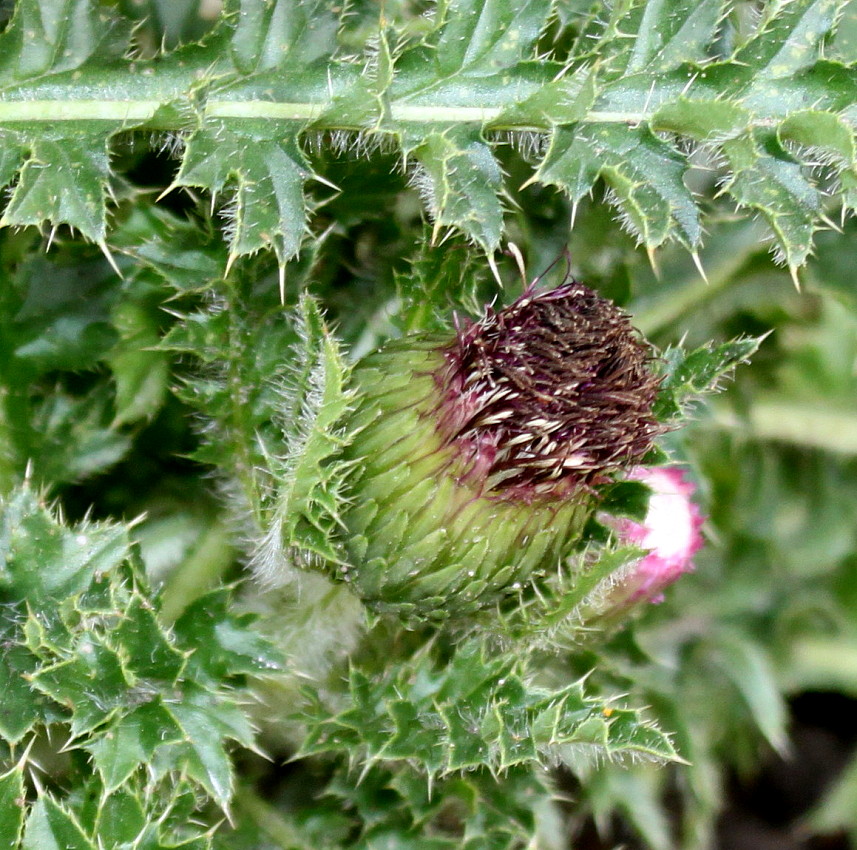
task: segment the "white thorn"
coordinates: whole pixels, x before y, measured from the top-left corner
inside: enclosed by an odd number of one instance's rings
[[[515,260],[524,285],[526,285],[526,278],[527,280],[524,259],[520,250],[516,244],[512,242],[508,242],[508,250],[513,256]]]
[[[696,267],[702,278],[706,284],[709,284],[709,281],[702,265],[701,260],[697,252],[693,251],[695,252],[691,252],[691,256]]]
[[[503,288],[503,282],[500,275],[493,253],[488,255],[488,262],[491,269],[492,273],[497,281],[501,288]]]
[[[104,240],[102,240],[97,243],[108,262],[119,278],[124,280],[124,276],[116,263],[114,258]]]

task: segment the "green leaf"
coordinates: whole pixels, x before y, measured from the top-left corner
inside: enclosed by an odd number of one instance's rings
[[[13,179],[24,162],[26,157],[26,150],[16,133],[9,133],[0,127],[0,187],[5,188]]]
[[[103,9],[95,0],[20,0],[15,5],[15,13],[10,24],[0,37],[0,80],[11,81],[74,70],[96,56],[103,60],[121,57],[131,28],[113,16],[105,16]]]
[[[48,396],[34,409],[32,416],[33,436],[30,451],[35,479],[56,484],[63,482],[77,482],[87,477],[103,473],[125,456],[131,448],[132,441],[130,435],[110,427],[114,409],[112,393],[107,385],[101,383],[85,396],[77,398],[58,392]]]
[[[94,129],[83,123],[75,127],[63,127],[69,134],[45,132],[45,128],[31,125],[22,143],[30,151],[0,222],[0,226],[40,225],[46,221],[53,225],[66,224],[78,230],[90,240],[103,244],[106,236],[106,199],[110,169],[107,142],[110,131]]]
[[[35,659],[29,651],[16,643],[17,635],[10,629],[5,629],[0,633],[5,646],[2,665],[0,663],[0,693],[4,694],[0,707],[0,737],[10,743],[17,743],[41,721],[44,715],[44,697],[33,689],[28,680],[36,669]]]
[[[464,127],[432,132],[404,140],[405,153],[419,161],[419,167],[412,177],[412,182],[421,193],[437,229],[444,226],[457,227],[489,252],[493,252],[499,245],[503,227],[503,211],[498,194],[502,184],[502,174],[490,148],[483,140],[479,131]]]
[[[126,782],[139,765],[146,763],[153,755],[143,746],[144,724],[143,712],[136,711],[111,722],[108,734],[99,735],[86,744],[85,748],[90,755],[108,793],[119,788]]]
[[[350,680],[352,707],[326,718],[320,708],[311,719],[309,734],[302,747],[303,755],[341,750],[360,753],[366,762],[416,760],[433,776],[485,766],[494,772],[529,763],[549,763],[561,754],[584,753],[593,758],[611,760],[626,757],[672,760],[676,754],[667,737],[652,725],[642,721],[637,712],[605,706],[598,698],[585,696],[581,681],[553,691],[526,684],[518,656],[498,654],[488,656],[475,640],[460,646],[446,665],[435,667],[428,653],[416,657],[406,669],[395,669],[384,679],[371,679],[358,669],[352,670]]]
[[[668,131],[700,141],[711,140],[721,141],[739,134],[748,126],[751,117],[749,112],[740,105],[726,100],[696,100],[684,97],[666,103],[655,112],[651,121],[651,126],[654,131]]]
[[[174,185],[203,187],[216,195],[226,192],[232,196],[223,213],[232,257],[251,253],[266,248],[274,249],[281,263],[298,253],[305,229],[306,208],[302,185],[311,172],[294,133],[272,135],[270,125],[265,121],[228,122],[220,119],[210,119],[189,138],[181,168]]]
[[[750,337],[719,345],[710,343],[689,353],[680,347],[672,347],[663,352],[660,359],[663,378],[654,410],[658,419],[664,421],[680,415],[703,394],[717,391],[722,381],[739,365],[746,362],[758,349],[764,337]]]
[[[180,755],[178,760],[187,775],[199,782],[221,807],[227,807],[232,797],[234,779],[232,765],[224,745],[226,739],[233,739],[246,746],[251,746],[253,737],[251,727],[239,708],[224,701],[216,705],[202,695],[189,694],[190,698],[175,704],[166,704],[165,709],[173,725],[180,733],[182,742],[176,746]]]
[[[187,657],[177,649],[159,621],[150,602],[136,593],[127,603],[122,617],[111,633],[117,644],[122,646],[125,666],[134,676],[144,680],[150,685],[153,681],[166,686],[175,685],[183,676]]]
[[[152,312],[137,304],[127,301],[113,311],[113,322],[122,339],[109,355],[108,361],[116,383],[116,415],[113,423],[114,427],[152,416],[159,410],[166,396],[170,364],[169,357],[165,352],[155,350],[160,340],[158,323]]]
[[[568,194],[575,206],[591,191],[595,181],[601,176],[609,188],[611,200],[620,209],[624,226],[648,248],[658,247],[677,228],[680,240],[693,248],[701,238],[698,208],[683,181],[687,163],[673,148],[646,129],[633,129],[610,124],[578,125],[557,128],[537,176],[541,182],[558,186]]]
[[[839,115],[814,109],[808,109],[791,113],[779,127],[778,138],[781,143],[796,145],[821,158],[822,162],[830,167],[840,182],[843,206],[847,209],[857,209],[857,145],[853,128]]]
[[[237,22],[231,41],[231,55],[236,68],[244,75],[266,71],[289,64],[298,69],[329,53],[338,27],[338,22],[329,5],[321,0],[307,3],[297,3],[286,0],[263,2],[259,0],[241,0],[237,14]]]
[[[83,524],[73,531],[59,527],[43,506],[39,505],[34,494],[28,489],[16,491],[3,505],[0,520],[0,553],[5,553],[6,565],[10,578],[10,594],[16,599],[25,599],[35,611],[52,609],[57,599],[68,597],[86,590],[98,575],[114,570],[129,555],[130,545],[127,528],[120,525]]]
[[[71,711],[71,734],[76,737],[92,731],[125,706],[130,699],[132,680],[125,672],[120,657],[108,647],[94,633],[83,633],[70,647],[74,657],[43,668],[33,675],[32,679],[34,687]]]
[[[230,593],[228,589],[220,588],[198,598],[183,613],[174,626],[175,637],[182,645],[194,650],[189,661],[191,667],[196,671],[194,677],[198,682],[203,675],[215,683],[224,682],[230,677],[246,674],[260,677],[272,675],[282,671],[284,662],[280,654],[265,636],[254,627],[256,617],[250,614],[236,615],[229,610]]]
[[[232,768],[226,748],[228,740],[252,747],[254,734],[237,700],[237,675],[265,664],[270,673],[273,652],[263,640],[235,632],[253,618],[232,616],[222,591],[217,608],[196,611],[195,618],[208,617],[208,624],[182,639],[214,637],[213,646],[181,646],[160,620],[129,557],[128,527],[84,524],[69,529],[53,519],[28,490],[20,490],[7,499],[0,529],[0,552],[8,572],[6,597],[27,599],[27,618],[7,618],[4,636],[11,645],[3,671],[12,677],[6,692],[17,714],[5,722],[0,714],[0,727],[14,741],[36,725],[65,722],[72,744],[88,752],[108,794],[131,780],[140,766],[148,763],[153,780],[180,772],[198,783],[222,807],[228,806],[232,791]],[[46,810],[35,817],[40,825],[31,835],[41,837],[51,816],[61,824],[63,811]],[[217,661],[187,663],[191,651],[217,656]],[[27,692],[15,678],[24,675],[26,688],[39,699],[26,701]]]
[[[765,136],[746,135],[724,142],[722,149],[733,172],[724,188],[741,206],[757,210],[768,220],[776,239],[776,256],[793,269],[803,264],[810,252],[817,219],[822,209],[820,193],[805,176],[801,165],[785,155],[773,139]]]
[[[784,754],[788,748],[788,712],[771,662],[758,644],[748,642],[743,635],[723,632],[717,635],[715,652],[723,672],[732,682],[745,701],[754,721],[774,750]]]
[[[709,46],[724,13],[724,5],[721,0],[704,0],[697,2],[690,0],[655,0],[641,5],[632,4],[642,11],[625,70],[628,74],[643,70],[666,71],[688,62],[700,62],[708,58]],[[620,23],[621,30],[628,35],[627,27]]]
[[[502,110],[499,115],[492,123],[493,127],[502,128],[517,125],[548,128],[557,124],[565,124],[584,119],[595,101],[599,88],[597,76],[594,70],[580,70],[573,73],[564,73],[540,86],[536,91],[513,105]]]
[[[469,771],[463,775],[433,780],[430,785],[422,773],[406,765],[398,765],[393,769],[378,765],[367,767],[357,776],[340,768],[327,789],[327,796],[337,811],[352,811],[356,829],[363,829],[359,847],[391,846],[421,850],[454,850],[458,848],[504,850],[515,850],[537,839],[545,841],[545,846],[561,846],[560,832],[545,777],[522,768],[510,768],[500,779],[483,770]],[[325,811],[330,820],[333,813]],[[320,813],[312,819],[322,819]],[[451,821],[450,812],[456,813]]]
[[[549,0],[525,0],[513,4],[505,0],[450,0],[444,6],[444,25],[435,46],[436,63],[442,76],[450,77],[463,71],[495,71],[509,67],[524,58],[540,34],[550,8]]]
[[[258,576],[268,582],[282,582],[284,563],[296,558],[299,564],[307,557],[320,557],[330,562],[342,562],[334,536],[341,523],[339,518],[349,467],[336,457],[350,440],[342,422],[353,401],[353,391],[346,389],[348,369],[314,299],[305,295],[299,303],[295,319],[299,339],[287,385],[282,387],[278,418],[287,437],[283,455],[271,459],[276,486],[276,502],[265,537],[254,555],[253,566]]]
[[[97,836],[107,846],[121,846],[126,842],[131,845],[147,830],[147,819],[152,813],[146,811],[145,800],[129,789],[111,792],[105,788],[105,794],[98,800],[97,819]]]
[[[227,259],[227,249],[214,234],[198,220],[182,218],[156,205],[136,203],[126,218],[109,234],[109,246],[131,258],[137,269],[144,268],[151,271],[171,289],[179,293],[209,289],[212,281],[221,279]]]
[[[84,833],[75,819],[66,809],[56,802],[48,794],[42,794],[31,809],[27,821],[20,850],[97,850],[96,846]]]
[[[791,2],[776,2],[767,7],[756,34],[734,56],[735,60],[752,68],[761,79],[776,79],[790,77],[812,64],[817,57],[819,45],[834,26],[838,11],[843,4],[840,0],[791,0]]]
[[[18,842],[24,822],[25,812],[25,794],[23,778],[23,763],[19,763],[0,776],[0,835],[9,842],[7,846],[13,848],[18,847]]]
[[[448,317],[450,309],[457,305],[467,305],[474,313],[479,310],[477,290],[487,269],[484,259],[469,250],[462,240],[446,240],[442,246],[431,246],[427,229],[424,233],[424,239],[406,271],[396,275],[396,287],[404,305],[394,319],[404,333],[419,331],[444,331],[448,329]]]

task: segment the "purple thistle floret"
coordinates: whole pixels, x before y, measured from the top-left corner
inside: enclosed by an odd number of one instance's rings
[[[531,284],[519,299],[501,311],[488,308],[481,321],[465,321],[444,353],[444,364],[434,375],[441,396],[435,413],[438,431],[446,445],[454,446],[462,463],[461,479],[487,497],[526,502],[562,499],[607,480],[607,474],[640,460],[663,429],[651,413],[660,380],[651,370],[652,350],[637,336],[626,313],[582,284],[571,281],[551,290],[540,290]]]

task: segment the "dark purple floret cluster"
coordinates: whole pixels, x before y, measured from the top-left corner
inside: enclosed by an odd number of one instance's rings
[[[627,314],[580,283],[568,282],[552,290],[538,290],[532,284],[516,302],[501,310],[488,309],[481,320],[462,324],[453,343],[444,352],[444,366],[434,375],[442,396],[437,412],[439,430],[445,442],[455,446],[462,461],[462,477],[486,495],[526,501],[561,498],[606,480],[606,474],[639,461],[663,429],[651,412],[660,381],[650,368],[653,353],[632,328]]]

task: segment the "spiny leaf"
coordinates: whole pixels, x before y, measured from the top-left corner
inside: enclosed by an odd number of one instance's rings
[[[792,268],[802,265],[811,251],[813,235],[822,206],[820,193],[806,177],[800,164],[794,161],[784,153],[772,136],[761,134],[748,134],[724,142],[722,149],[730,164],[732,173],[724,188],[742,206],[757,210],[768,220],[776,238],[776,256]]]
[[[190,687],[183,702],[163,702],[166,735],[173,733],[180,736],[180,742],[173,745],[171,770],[178,764],[192,778],[198,782],[221,807],[227,808],[233,794],[234,776],[232,765],[225,744],[229,738],[247,746],[252,745],[253,735],[250,725],[240,708],[226,699],[214,704],[202,691],[195,692]]]
[[[211,119],[191,136],[175,185],[204,187],[216,195],[225,191],[234,191],[230,206],[224,211],[232,256],[251,254],[263,248],[273,248],[281,263],[298,253],[304,233],[306,209],[302,186],[311,172],[293,134],[273,136],[266,121],[244,121],[239,126],[217,119]]]
[[[655,408],[656,417],[661,421],[687,413],[687,404],[692,404],[702,394],[717,391],[721,382],[738,365],[747,361],[757,350],[764,338],[747,337],[719,345],[710,343],[689,353],[679,347],[671,347],[661,354],[661,371],[664,376]]]
[[[793,112],[779,127],[778,136],[781,143],[791,143],[807,150],[810,155],[820,158],[823,164],[829,167],[840,183],[844,209],[857,209],[857,147],[854,130],[840,115],[814,109]]]
[[[97,57],[102,61],[116,58],[123,54],[131,27],[115,17],[106,15],[103,6],[92,0],[17,0],[14,17],[5,32],[0,35],[0,81],[0,89],[7,87],[10,82],[48,74],[55,74],[76,69],[93,57]]]
[[[69,811],[47,794],[43,794],[32,807],[28,817],[20,850],[47,850],[47,848],[63,848],[63,850],[97,850],[96,846],[84,833],[79,824]]]
[[[733,137],[745,129],[750,123],[750,113],[741,105],[725,100],[714,100],[708,101],[696,100],[683,97],[667,103],[656,111],[651,121],[653,131],[669,131],[699,141],[715,140],[720,141]]]
[[[231,55],[236,68],[244,75],[268,71],[289,64],[299,68],[330,53],[338,23],[328,3],[319,0],[309,3],[296,3],[289,0],[277,0],[267,3],[261,3],[254,0],[242,0],[238,5],[236,25],[231,40]]]
[[[97,524],[82,524],[74,533],[61,529],[29,489],[17,491],[1,505],[0,524],[0,550],[5,556],[6,566],[11,582],[10,593],[14,599],[25,599],[36,612],[52,608],[56,599],[78,594],[89,588],[98,575],[116,569],[129,554],[130,544],[127,528],[119,525]]]
[[[192,652],[189,660],[196,682],[206,677],[213,683],[223,682],[230,677],[246,674],[261,677],[272,675],[283,669],[283,659],[266,638],[252,626],[254,615],[234,615],[229,610],[230,592],[229,588],[220,588],[198,598],[184,611],[174,627],[177,640],[188,650],[204,646],[205,652]]]
[[[106,197],[110,168],[107,147],[108,132],[82,124],[76,127],[65,126],[63,133],[47,134],[43,128],[30,126],[19,146],[29,148],[29,155],[20,172],[18,182],[0,222],[0,226],[37,225],[48,222],[54,225],[65,223],[78,230],[86,237],[97,243],[103,243],[106,235]]]
[[[597,604],[598,596],[614,582],[614,577],[641,557],[641,550],[630,546],[593,552],[585,552],[573,559],[570,569],[559,571],[537,584],[537,592],[517,600],[517,605],[506,612],[495,622],[487,624],[490,630],[497,633],[500,639],[535,648],[564,645],[573,646],[586,641],[585,631],[591,627],[588,622],[593,619],[591,611],[587,609],[592,600]],[[625,501],[619,504],[619,492],[615,490],[611,497],[605,497],[600,506],[605,513],[625,516],[643,513],[648,506],[649,492],[633,482],[622,482],[620,486],[625,488]]]
[[[348,467],[334,457],[348,443],[348,435],[343,432],[342,419],[351,406],[352,392],[346,389],[347,368],[315,302],[306,294],[299,304],[295,319],[299,340],[294,353],[296,361],[291,374],[285,377],[278,420],[282,422],[285,441],[282,452],[271,459],[276,489],[276,503],[265,539],[254,556],[254,569],[266,581],[276,581],[283,577],[277,574],[291,549],[299,559],[316,556],[335,563],[341,560],[334,538]]]
[[[23,778],[23,764],[19,762],[0,776],[0,835],[9,842],[7,846],[11,848],[17,847],[18,840],[23,826],[25,813],[25,794]]]
[[[703,0],[699,3],[692,0],[657,0],[636,6],[635,12],[640,16],[625,72],[632,73],[646,69],[662,72],[672,69],[683,63],[704,61],[707,57],[709,46],[719,23],[725,12],[723,0]],[[624,33],[630,35],[626,26],[620,24]]]
[[[443,7],[445,23],[434,46],[438,70],[442,76],[449,77],[463,71],[494,71],[509,67],[525,57],[541,32],[550,8],[549,0],[524,0],[518,3],[510,3],[503,0],[451,0]]]
[[[735,60],[754,69],[760,78],[778,78],[789,77],[812,64],[817,56],[818,46],[831,30],[836,20],[838,10],[843,6],[841,0],[792,0],[770,4],[766,9],[758,30],[752,39],[735,54]]]
[[[503,211],[498,195],[502,182],[501,172],[490,147],[482,140],[480,132],[465,128],[455,128],[445,131],[435,132],[404,140],[405,152],[415,158],[421,165],[412,180],[423,196],[437,226],[456,226],[491,253],[499,246],[503,225]]]
[[[675,150],[647,130],[633,129],[610,124],[579,125],[560,127],[554,133],[549,150],[538,172],[540,182],[558,186],[568,193],[573,203],[577,204],[592,188],[596,179],[601,175],[610,188],[625,225],[648,247],[654,248],[662,244],[674,227],[678,228],[680,238],[690,246],[698,245],[701,235],[698,209],[682,179],[687,163]]]
[[[0,630],[0,637],[6,647],[0,667],[0,693],[4,694],[0,708],[0,736],[6,741],[14,744],[20,741],[44,719],[46,698],[32,688],[30,680],[37,667],[37,661],[25,647],[17,644],[18,635],[15,629],[6,626]],[[12,619],[8,610],[3,613],[7,618]]]
[[[631,756],[670,761],[676,754],[667,738],[632,710],[606,708],[599,699],[586,696],[580,681],[554,692],[528,684],[521,673],[520,659],[495,653],[490,657],[476,641],[460,646],[448,663],[436,668],[427,653],[414,659],[408,668],[391,673],[385,680],[372,679],[358,669],[352,670],[350,682],[353,707],[328,718],[319,710],[310,720],[310,732],[303,746],[304,754],[346,749],[359,752],[367,762],[404,760],[418,763],[433,776],[485,766],[493,772],[532,762],[550,762],[561,752],[577,749],[607,760]]]
[[[356,783],[354,773],[340,769],[328,786],[327,795],[337,811],[346,810],[351,813],[363,835],[358,847],[391,846],[424,850],[482,850],[515,850],[532,841],[546,812],[551,812],[551,790],[544,775],[521,768],[511,768],[498,779],[485,770],[468,771],[465,775],[436,779],[429,783],[419,771],[404,765],[393,768],[377,765],[364,769]],[[457,813],[453,822],[449,817],[450,811]]]
[[[143,582],[129,559],[128,529],[122,525],[88,524],[65,527],[39,505],[30,490],[15,491],[3,506],[0,545],[7,574],[4,601],[10,605],[4,636],[12,646],[3,672],[9,672],[11,705],[22,714],[0,727],[14,741],[36,725],[63,722],[74,745],[89,752],[108,792],[124,784],[141,765],[148,764],[155,779],[178,770],[198,782],[221,807],[227,807],[232,793],[232,767],[225,747],[230,740],[252,747],[252,730],[224,680],[247,671],[247,662],[238,651],[224,652],[224,645],[234,644],[236,623],[249,624],[248,616],[235,620],[225,605],[206,612],[215,635],[224,630],[211,645],[192,644],[194,633],[182,633],[192,620],[181,619],[170,633],[159,620],[154,602],[144,594]],[[63,825],[62,813],[47,811],[37,817],[41,837],[49,814]],[[262,657],[272,658],[260,637],[250,645]],[[26,703],[19,678],[40,698]],[[191,649],[199,657],[189,669],[186,662]],[[218,670],[223,678],[200,675],[205,670]],[[205,660],[210,651],[217,659]]]
[[[698,208],[682,181],[690,156],[649,132],[664,130],[711,145],[731,166],[726,190],[740,203],[771,223],[784,258],[792,268],[805,262],[822,209],[816,188],[799,163],[777,150],[781,122],[806,109],[837,115],[853,105],[856,67],[821,58],[825,42],[833,32],[844,0],[799,0],[767,7],[758,27],[728,56],[734,29],[720,0],[632,0],[590,17],[577,34],[557,31],[557,44],[574,43],[566,63],[542,57],[552,11],[548,0],[440,3],[433,20],[395,24],[386,17],[372,27],[363,13],[364,35],[348,30],[350,56],[338,51],[335,12],[319,1],[308,5],[250,0],[229,5],[216,33],[206,41],[146,64],[118,56],[109,32],[117,16],[86,0],[23,0],[3,37],[7,66],[23,75],[0,104],[0,184],[19,178],[3,220],[4,224],[69,224],[100,243],[105,241],[106,144],[117,131],[139,126],[184,133],[195,120],[176,183],[231,195],[225,207],[231,259],[271,247],[282,264],[300,250],[308,207],[303,183],[314,174],[297,141],[308,126],[321,133],[345,131],[384,137],[418,163],[417,182],[439,227],[454,226],[490,252],[503,238],[502,175],[483,131],[490,129],[527,133],[558,127],[536,179],[565,189],[575,201],[604,179],[626,225],[650,251],[672,236],[693,248],[701,239]],[[847,210],[857,202],[857,180],[850,165],[839,170],[835,187]],[[36,36],[32,48],[24,45],[31,30]]]

